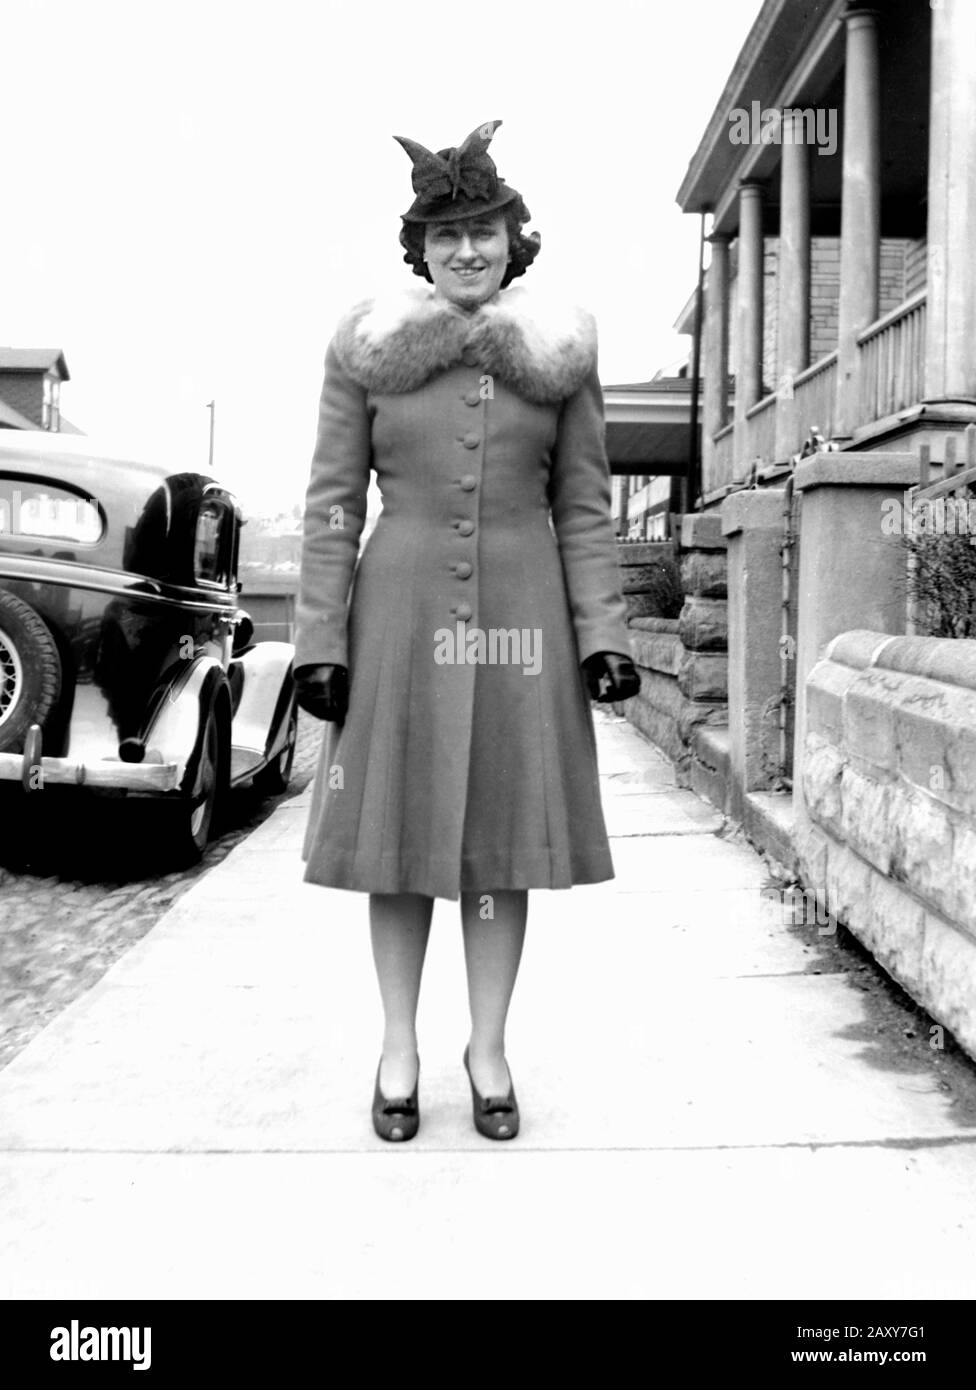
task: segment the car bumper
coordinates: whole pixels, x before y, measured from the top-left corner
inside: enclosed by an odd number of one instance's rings
[[[32,765],[24,753],[0,753],[0,781],[18,781],[28,790],[40,790],[46,785],[74,785],[98,788],[160,793],[176,790],[179,785],[180,771],[176,763],[152,762],[133,764],[113,760],[85,763],[68,758],[44,757]]]

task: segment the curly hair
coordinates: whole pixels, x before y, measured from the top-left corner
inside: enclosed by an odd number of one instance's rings
[[[504,288],[514,279],[523,275],[538,254],[542,239],[537,231],[525,236],[522,231],[523,225],[530,220],[530,213],[522,198],[518,196],[514,201],[499,210],[504,216],[509,239],[509,262],[499,288]],[[404,262],[411,266],[413,273],[433,283],[424,255],[426,223],[403,222],[399,235],[400,244],[405,248]]]

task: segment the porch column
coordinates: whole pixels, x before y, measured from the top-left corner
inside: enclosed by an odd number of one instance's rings
[[[926,398],[976,398],[976,354],[973,347],[976,324],[976,85],[973,78],[973,55],[976,51],[976,7],[971,0],[942,0],[932,8],[931,97],[929,140],[927,287],[927,333],[924,394]]]
[[[880,102],[877,12],[870,10],[851,10],[845,13],[846,35],[840,260],[837,395],[834,435],[848,438],[862,421],[858,418],[859,392],[857,334],[878,317],[879,294],[880,228]]]
[[[735,352],[735,399],[734,478],[744,478],[751,460],[748,423],[745,412],[758,401],[762,395],[763,341],[763,238],[762,187],[755,183],[743,183],[739,190],[739,218]]]
[[[711,254],[705,285],[705,351],[703,393],[702,456],[702,489],[706,493],[732,480],[715,476],[713,435],[728,423],[729,240],[724,236],[712,236],[710,240]]]
[[[788,115],[783,123],[782,138],[779,255],[778,260],[778,346],[777,355],[776,460],[784,462],[797,447],[793,398],[793,378],[809,364],[810,306],[810,153],[805,141],[805,127],[801,112]]]

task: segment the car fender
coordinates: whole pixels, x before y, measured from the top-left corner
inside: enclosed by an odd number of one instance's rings
[[[244,677],[240,700],[233,719],[232,742],[235,749],[244,749],[260,754],[263,760],[268,760],[278,752],[283,744],[293,700],[291,670],[295,647],[289,643],[269,640],[257,643],[239,657]]]
[[[176,763],[182,787],[192,783],[203,745],[203,736],[207,718],[216,701],[226,689],[226,678],[220,662],[211,657],[199,657],[182,670],[160,701],[144,739],[146,749],[145,760]]]

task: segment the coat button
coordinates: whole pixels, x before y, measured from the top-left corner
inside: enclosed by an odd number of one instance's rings
[[[472,521],[465,519],[457,523],[457,529],[460,535],[465,537],[469,537],[474,533],[475,527]]]
[[[452,607],[451,611],[460,621],[466,621],[472,617],[472,609],[470,604],[463,602]]]
[[[480,436],[476,433],[469,433],[461,437],[460,441],[466,449],[474,449],[478,447],[481,441]]]
[[[470,390],[462,394],[461,399],[469,406],[474,407],[479,405],[481,398],[480,392],[474,390]]]
[[[460,486],[463,491],[467,492],[471,492],[475,490],[477,486],[477,478],[473,475],[466,475],[460,479]]]
[[[463,348],[461,355],[461,359],[464,364],[472,367],[478,364],[480,357],[478,349],[472,345],[468,345]]]
[[[473,574],[473,567],[471,563],[466,561],[461,561],[455,567],[455,572],[458,578],[462,580],[467,580]]]

